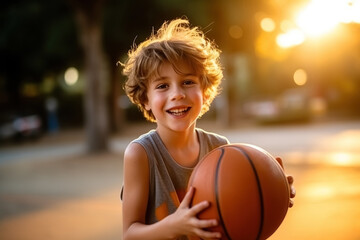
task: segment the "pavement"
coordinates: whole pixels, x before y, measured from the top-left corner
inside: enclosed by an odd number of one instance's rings
[[[152,128],[152,124],[134,125],[127,127],[125,131],[111,137],[109,152],[93,155],[87,154],[84,140],[85,136],[83,130],[62,131],[55,135],[47,135],[35,142],[29,142],[18,145],[0,146],[0,239],[9,240],[58,240],[62,239],[83,240],[110,240],[121,239],[122,220],[119,194],[122,183],[122,154],[127,144],[134,138]],[[316,217],[316,211],[320,210],[321,199],[332,199],[329,204],[342,204],[343,199],[333,198],[328,188],[322,188],[314,193],[326,178],[330,177],[334,184],[340,184],[336,180],[340,170],[346,178],[341,184],[346,184],[359,182],[360,152],[360,122],[355,120],[342,122],[317,122],[309,124],[274,126],[241,125],[234,128],[214,128],[214,123],[200,123],[199,126],[210,131],[215,131],[228,137],[231,142],[244,142],[256,144],[276,155],[283,157],[286,170],[295,176],[298,193],[294,209],[289,210],[288,219],[271,240],[329,239],[360,240],[360,234],[356,234],[356,229],[360,229],[358,205],[360,194],[359,184],[340,192],[340,197],[347,196],[347,205],[346,214],[351,214],[352,218],[339,229],[330,224],[326,224],[328,235],[324,229],[324,221],[330,216],[322,211],[323,217],[317,216],[323,225],[310,224],[309,213],[315,213],[310,218]],[[344,210],[330,205],[326,209],[334,209],[332,217],[344,219],[340,213]],[[338,238],[340,232],[355,232],[351,236]],[[338,153],[336,160],[331,157]]]
[[[135,125],[127,128],[121,136],[112,136],[109,144],[110,148],[108,152],[92,155],[88,154],[85,145],[85,135],[83,130],[76,129],[62,131],[56,134],[46,135],[35,141],[24,142],[17,144],[8,144],[0,148],[0,239],[5,240],[61,240],[65,239],[78,240],[110,240],[121,239],[122,220],[121,213],[121,205],[119,194],[122,183],[122,157],[123,151],[128,143],[133,138],[141,131],[145,131],[152,126]]]

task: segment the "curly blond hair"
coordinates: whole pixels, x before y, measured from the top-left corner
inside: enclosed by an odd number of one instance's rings
[[[176,66],[178,61],[184,61],[194,68],[195,73],[199,76],[204,96],[204,103],[199,117],[208,111],[211,103],[219,91],[219,86],[223,77],[222,69],[220,63],[220,51],[215,44],[205,37],[204,33],[196,27],[190,27],[188,19],[176,19],[169,22],[164,22],[155,35],[154,31],[147,40],[141,43],[138,47],[134,46],[128,53],[128,59],[123,65],[123,73],[127,78],[124,87],[126,93],[132,102],[137,105],[148,121],[157,122],[152,112],[145,109],[145,105],[148,101],[147,94],[148,81],[154,74],[158,74],[159,69],[162,63],[169,62],[178,73],[182,73]]]

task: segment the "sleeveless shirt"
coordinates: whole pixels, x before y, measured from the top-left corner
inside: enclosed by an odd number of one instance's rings
[[[152,130],[131,142],[140,144],[146,151],[149,163],[149,195],[146,214],[146,224],[151,224],[156,222],[175,212],[186,193],[189,178],[194,168],[184,167],[177,163],[172,157],[166,148],[162,140],[156,131],[157,130]],[[196,128],[200,149],[198,159],[198,161],[203,158],[206,154],[215,148],[230,142],[225,137],[214,133],[207,132],[199,128]],[[177,239],[188,239],[184,236]]]

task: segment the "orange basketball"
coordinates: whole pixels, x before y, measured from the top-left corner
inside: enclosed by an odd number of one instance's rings
[[[220,224],[216,227],[208,229],[222,233],[222,239],[230,239],[259,240],[265,239],[272,235],[281,224],[287,212],[290,199],[290,188],[285,175],[281,166],[274,157],[261,148],[253,145],[245,144],[229,144],[217,148],[206,155],[194,170],[189,181],[189,186],[195,187],[195,191],[192,202],[192,206],[204,200],[210,201],[210,207],[201,212],[198,216],[201,219],[217,219]]]

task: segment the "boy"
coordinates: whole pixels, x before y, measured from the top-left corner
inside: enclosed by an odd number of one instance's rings
[[[225,137],[196,128],[196,120],[208,110],[211,103],[218,92],[219,85],[223,77],[219,59],[220,52],[214,44],[208,40],[198,28],[191,28],[187,19],[176,19],[169,23],[165,22],[156,34],[152,34],[149,39],[130,51],[128,60],[124,65],[124,74],[128,78],[125,85],[125,90],[131,101],[137,105],[143,113],[146,119],[157,123],[156,130],[152,130],[131,142],[125,150],[124,159],[123,216],[123,239],[186,239],[195,236],[205,239],[217,239],[222,237],[219,233],[204,230],[218,224],[215,219],[201,220],[195,216],[208,207],[209,203],[205,201],[190,207],[190,203],[195,189],[191,189],[186,193],[189,177],[193,169],[204,155],[216,147],[229,143]]]

